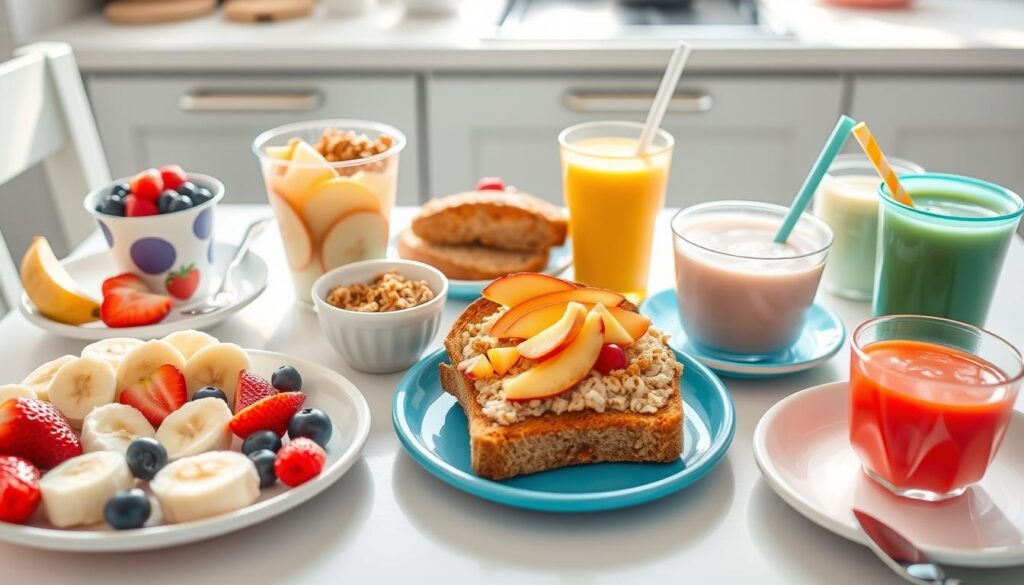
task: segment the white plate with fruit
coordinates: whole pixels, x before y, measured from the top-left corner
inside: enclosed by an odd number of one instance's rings
[[[37,238],[22,261],[22,279],[27,288],[33,287],[32,297],[53,299],[54,312],[46,314],[31,299],[27,291],[22,293],[19,310],[31,322],[47,331],[63,337],[87,340],[97,340],[115,337],[154,338],[187,328],[201,329],[214,326],[246,306],[258,297],[266,287],[268,279],[267,266],[260,256],[250,251],[231,274],[237,295],[234,301],[215,311],[200,315],[186,315],[181,312],[187,305],[175,304],[170,297],[150,292],[146,285],[137,276],[120,274],[112,255],[104,251],[58,262],[45,238]],[[213,249],[213,264],[217,274],[224,274],[237,248],[234,244],[215,242]],[[103,284],[113,280],[115,285]]]
[[[241,348],[196,331],[181,331],[161,340],[142,341],[128,338],[100,341],[84,348],[82,356],[64,356],[39,367],[19,384],[0,385],[0,541],[44,549],[85,552],[118,552],[161,548],[207,539],[265,521],[310,499],[341,477],[359,457],[370,430],[370,413],[365,399],[349,380],[321,365],[277,353]]]

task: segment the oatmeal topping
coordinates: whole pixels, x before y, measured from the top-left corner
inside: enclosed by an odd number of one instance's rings
[[[346,310],[362,312],[387,312],[411,308],[425,303],[434,298],[434,294],[425,281],[416,281],[407,279],[394,270],[376,275],[370,284],[358,283],[346,286],[336,286],[329,291],[325,299],[328,304]]]
[[[674,380],[683,370],[667,345],[668,337],[653,327],[626,350],[629,366],[603,376],[595,370],[573,388],[555,397],[527,402],[511,402],[506,400],[502,386],[503,380],[530,368],[535,362],[526,358],[522,359],[502,377],[473,381],[478,392],[477,400],[486,416],[500,425],[509,425],[523,420],[527,417],[590,410],[598,412],[612,411],[650,414],[655,413],[666,404],[674,389]],[[490,348],[506,345],[488,334],[493,323],[505,310],[501,309],[480,323],[471,325],[462,333],[463,358],[467,359],[486,352]]]

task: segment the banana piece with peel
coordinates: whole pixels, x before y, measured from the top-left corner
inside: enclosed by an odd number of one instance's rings
[[[238,345],[231,343],[216,343],[202,348],[189,358],[183,371],[187,385],[188,399],[192,397],[197,390],[205,386],[213,386],[223,390],[229,404],[234,404],[239,374],[243,370],[251,368],[251,362],[247,353]]]
[[[205,452],[227,450],[231,445],[233,434],[228,425],[234,415],[223,400],[211,397],[189,402],[167,416],[161,424],[155,438],[166,448],[169,460],[197,455]]]
[[[116,338],[110,338],[97,341],[84,347],[81,353],[81,357],[91,357],[109,362],[116,371],[127,354],[136,347],[143,344],[143,341],[133,338],[120,337]]]
[[[38,399],[46,401],[50,401],[49,392],[49,388],[53,378],[61,367],[73,360],[78,358],[73,355],[65,355],[40,365],[23,379],[21,384],[27,386],[35,392]]]
[[[45,474],[39,483],[45,513],[51,524],[59,528],[96,524],[104,519],[104,507],[108,499],[116,492],[134,486],[134,479],[123,456],[113,451],[99,451],[78,456],[64,462]]]
[[[247,456],[235,451],[213,451],[174,461],[161,469],[150,483],[150,488],[160,504],[164,520],[169,523],[178,523],[201,519],[241,509],[257,500],[259,496],[259,476],[253,463]]]
[[[111,403],[114,399],[116,382],[115,370],[108,362],[89,357],[85,357],[69,361],[58,370],[49,387],[50,400],[71,423],[73,427],[80,428],[84,419],[94,408]]]
[[[81,439],[83,450],[87,453],[99,451],[112,451],[125,455],[128,445],[134,440],[140,437],[156,437],[156,431],[141,412],[132,406],[116,403],[96,407],[85,417],[82,427]]]

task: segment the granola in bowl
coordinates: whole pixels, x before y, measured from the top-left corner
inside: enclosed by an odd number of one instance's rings
[[[411,280],[404,277],[396,270],[390,270],[376,275],[371,283],[358,283],[347,285],[339,285],[329,290],[325,298],[327,303],[338,308],[351,311],[376,313],[396,311],[411,308],[425,303],[433,299],[435,295],[426,282],[422,280]]]
[[[571,389],[555,397],[519,402],[506,400],[502,386],[503,381],[532,367],[537,362],[523,358],[503,376],[472,381],[478,393],[476,399],[486,417],[502,426],[510,425],[530,417],[588,410],[598,412],[633,412],[643,414],[653,414],[666,404],[675,390],[674,379],[681,374],[682,367],[667,344],[668,337],[653,327],[626,349],[628,367],[602,375],[595,370]],[[490,327],[506,310],[500,309],[479,323],[470,325],[462,332],[463,356],[468,359],[481,354],[486,354],[487,350],[509,344],[489,335]]]

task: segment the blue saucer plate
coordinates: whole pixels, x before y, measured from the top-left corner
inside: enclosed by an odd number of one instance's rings
[[[547,267],[541,272],[551,276],[558,276],[566,271],[572,264],[573,258],[571,241],[567,239],[564,245],[550,248]],[[482,290],[493,280],[465,280],[449,279],[448,297],[461,300],[475,300],[480,297]],[[388,258],[399,258],[400,256],[397,250],[397,236],[389,243]]]
[[[724,385],[713,373],[688,356],[676,354],[685,369],[681,384],[684,400],[684,449],[680,459],[672,463],[603,463],[574,466],[498,481],[480,478],[472,472],[467,419],[456,399],[442,390],[437,367],[448,359],[443,349],[419,360],[400,382],[393,400],[393,424],[399,439],[415,461],[446,483],[479,497],[515,507],[558,512],[582,512],[626,507],[658,499],[681,489],[707,474],[723,457],[731,442],[735,431],[734,407]]]
[[[842,348],[845,338],[845,327],[840,317],[825,307],[816,303],[808,310],[802,331],[796,342],[786,350],[762,359],[752,360],[741,355],[708,350],[689,339],[680,322],[676,293],[675,289],[667,289],[647,298],[640,307],[640,312],[652,319],[652,325],[670,335],[669,345],[674,349],[692,356],[718,373],[737,378],[769,378],[807,370],[825,362]]]

